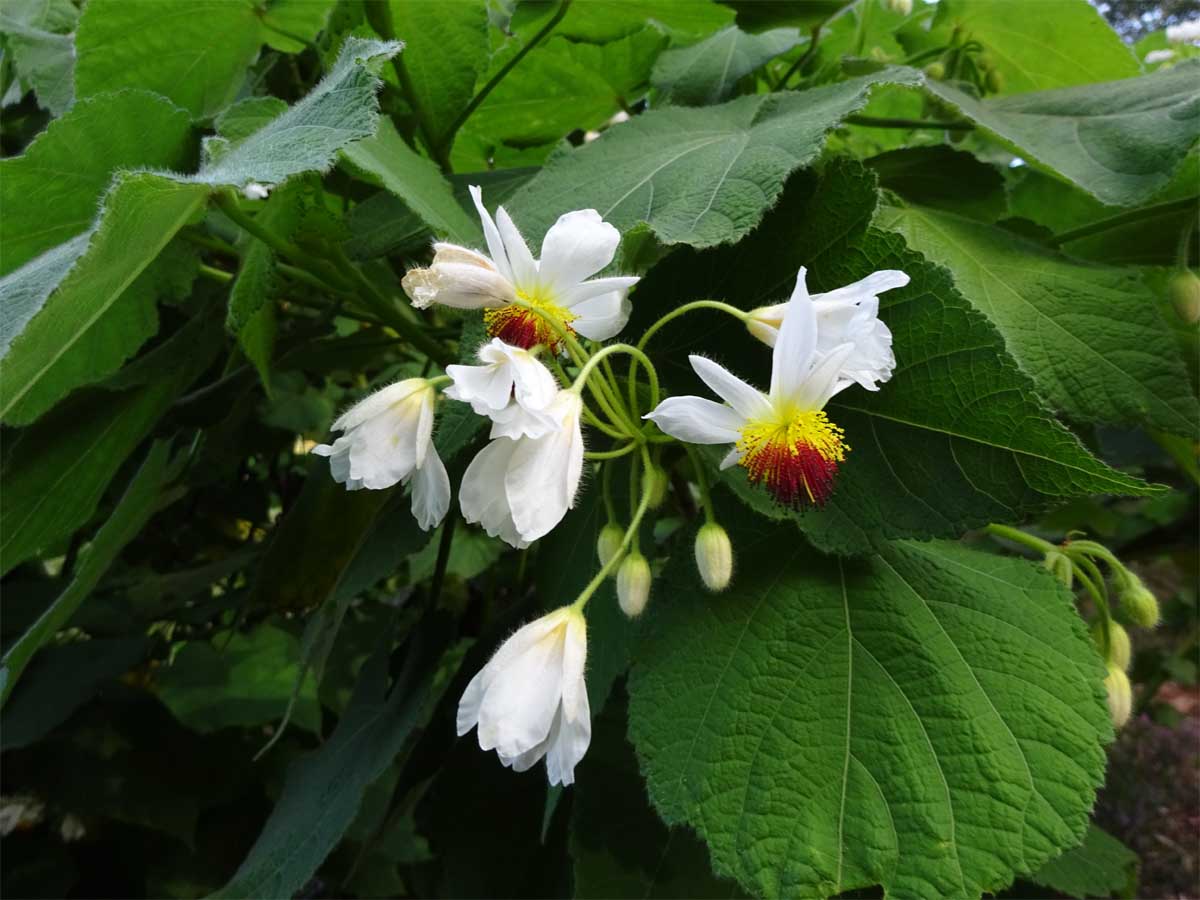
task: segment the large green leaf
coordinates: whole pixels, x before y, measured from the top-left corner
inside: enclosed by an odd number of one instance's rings
[[[918,74],[910,70],[889,69],[877,74],[797,93],[746,96],[719,106],[693,109],[671,108],[646,112],[581,148],[554,156],[541,173],[515,195],[509,205],[522,231],[536,241],[565,209],[592,207],[623,231],[645,221],[665,244],[684,243],[702,247],[736,241],[757,225],[765,211],[774,204],[789,173],[817,158],[829,130],[866,103],[872,85],[883,82],[917,83]]]
[[[1049,861],[1028,878],[1035,883],[1075,898],[1110,897],[1136,897],[1138,855],[1117,839],[1093,823],[1089,827],[1082,844]]]
[[[1168,182],[1195,141],[1200,107],[1195,86],[1200,75],[1200,60],[1188,60],[1173,68],[1142,77],[980,101],[942,81],[927,80],[926,89],[1011,146],[1020,157],[1064,176],[1106,204],[1127,206],[1140,203]]]
[[[654,268],[634,293],[634,329],[684,301],[711,296],[747,309],[784,300],[791,291],[799,266],[807,266],[810,291],[827,291],[887,268],[906,271],[912,283],[881,296],[880,316],[893,333],[898,364],[894,376],[875,393],[854,386],[838,394],[828,406],[829,418],[843,428],[851,450],[839,474],[835,495],[823,510],[794,514],[773,503],[764,491],[749,485],[740,466],[725,471],[725,481],[764,514],[774,517],[798,516],[809,537],[826,550],[863,553],[880,537],[953,537],[991,521],[1015,521],[1062,498],[1097,493],[1143,493],[1147,485],[1097,461],[1042,405],[1029,378],[1016,368],[998,331],[959,294],[946,271],[906,248],[898,237],[867,227],[875,208],[874,177],[855,164],[831,165],[819,187],[814,179],[796,180],[760,227],[735,247],[702,251],[680,250]],[[693,312],[682,323],[669,325],[650,347],[667,363],[663,372],[674,394],[707,393],[686,364],[687,353],[708,353],[754,384],[766,387],[770,377],[770,352],[723,315]]]
[[[1103,691],[1104,669],[1067,592],[1039,566],[942,543],[900,542],[861,562],[836,561],[807,552],[785,528],[768,532],[732,531],[739,567],[732,590],[703,599],[689,560],[666,575],[663,601],[652,607],[650,628],[635,650],[630,683],[630,729],[654,803],[669,824],[690,823],[708,842],[717,871],[730,874],[755,894],[770,897],[823,897],[878,883],[889,897],[975,897],[998,889],[1080,839],[1104,769],[1103,743],[1112,737]]]
[[[53,115],[62,115],[72,103],[74,96],[73,81],[75,54],[72,33],[78,20],[78,9],[68,0],[10,0],[0,12],[0,41],[11,58],[18,77],[34,90],[39,104]]]
[[[179,170],[186,164],[191,134],[190,122],[186,113],[160,97],[144,91],[127,91],[98,96],[75,104],[67,115],[53,122],[18,156],[0,161],[0,202],[6,213],[0,220],[0,241],[4,248],[0,274],[10,273],[42,253],[88,230],[95,218],[99,200],[112,181],[114,170],[143,167]]]
[[[992,63],[1002,77],[1003,93],[1017,93],[1114,80],[1139,75],[1141,68],[1135,55],[1089,0],[941,0],[934,23],[934,29],[962,28],[964,39],[981,41]]]
[[[138,534],[157,508],[164,487],[171,474],[168,465],[169,452],[166,444],[159,442],[153,445],[113,512],[96,534],[91,543],[81,554],[75,574],[70,583],[38,619],[0,658],[0,703],[7,703],[13,689],[33,654],[65,625],[127,544]]]
[[[1200,412],[1170,332],[1158,314],[1153,297],[1138,272],[1079,261],[1053,253],[1002,229],[931,209],[912,206],[884,209],[879,218],[881,226],[903,233],[910,246],[953,271],[958,289],[999,327],[1009,351],[1051,403],[1076,420],[1120,424],[1138,423],[1184,435],[1195,433]]]
[[[668,50],[660,56],[655,66],[652,80],[665,101],[681,105],[702,105],[715,103],[731,95],[738,80],[757,69],[775,57],[799,45],[804,40],[796,28],[779,28],[756,34],[748,34],[735,26],[731,26],[690,47]]]
[[[604,43],[619,39],[640,30],[649,22],[667,32],[673,39],[685,43],[694,42],[734,22],[734,11],[722,4],[706,0],[588,0],[582,3],[573,2],[554,32],[577,42]],[[557,8],[550,4],[519,4],[512,18],[512,29],[522,34],[535,31]]]

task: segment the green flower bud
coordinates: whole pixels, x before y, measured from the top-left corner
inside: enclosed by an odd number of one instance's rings
[[[885,7],[892,12],[902,16],[907,16],[912,13],[913,5],[913,0],[884,0]]]
[[[718,523],[707,523],[697,533],[694,547],[696,564],[702,579],[707,588],[712,591],[723,591],[730,583],[733,566],[733,551],[727,532]]]
[[[869,58],[877,62],[886,63],[891,60],[891,56],[879,46],[873,46],[869,54]]]
[[[601,566],[607,565],[610,560],[617,555],[624,537],[624,530],[614,523],[610,522],[603,527],[597,539],[597,553]]]
[[[1168,286],[1168,295],[1177,314],[1183,321],[1189,324],[1194,324],[1200,320],[1200,278],[1194,273],[1186,269],[1178,272],[1170,279]]]
[[[1153,628],[1159,623],[1160,619],[1159,605],[1155,597],[1136,575],[1129,574],[1120,594],[1120,601],[1122,608],[1132,623],[1144,628]]]
[[[1106,662],[1113,663],[1124,671],[1128,671],[1130,665],[1132,653],[1131,641],[1127,630],[1120,624],[1114,621],[1109,622],[1109,649]],[[1104,639],[1102,623],[1098,622],[1092,626],[1091,633],[1098,648],[1103,648]]]
[[[987,71],[985,79],[985,85],[989,93],[999,93],[1004,90],[1005,82],[1002,74],[998,69],[992,68]]]
[[[1057,550],[1051,550],[1046,553],[1042,565],[1055,576],[1054,577],[1070,590],[1073,586],[1073,566],[1069,558],[1063,553]]]
[[[664,502],[669,484],[668,476],[664,470],[657,466],[652,466],[643,473],[643,488],[649,492],[649,509],[658,509]]]
[[[1110,662],[1107,667],[1108,674],[1104,682],[1107,694],[1107,701],[1111,718],[1115,728],[1119,729],[1125,725],[1129,719],[1132,711],[1132,691],[1130,682],[1125,672],[1114,663]]]
[[[618,570],[617,579],[617,592],[620,608],[629,618],[636,618],[642,613],[648,601],[652,577],[649,564],[641,554],[635,551],[622,562]]]
[[[941,80],[945,78],[946,72],[945,65],[940,61],[935,61],[925,66],[923,70],[927,77],[934,80]]]

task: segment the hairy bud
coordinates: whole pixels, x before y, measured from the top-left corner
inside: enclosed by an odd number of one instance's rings
[[[601,529],[597,542],[597,553],[601,566],[605,566],[619,552],[624,535],[624,530],[614,523],[610,522]]]
[[[1131,640],[1126,629],[1118,623],[1110,620],[1109,627],[1109,647],[1106,662],[1115,664],[1124,671],[1129,671],[1132,653]],[[1104,640],[1102,623],[1098,622],[1092,626],[1091,633],[1096,646],[1102,649]]]
[[[1005,85],[1004,78],[1001,72],[995,68],[989,68],[985,77],[985,85],[989,93],[999,93],[1004,90]]]
[[[923,70],[927,77],[934,80],[941,80],[945,78],[946,72],[945,65],[940,61],[935,61],[925,66]]]
[[[1110,662],[1107,667],[1108,674],[1105,680],[1105,685],[1109,710],[1115,728],[1119,729],[1125,725],[1129,719],[1132,711],[1132,691],[1130,682],[1125,672],[1114,663]]]
[[[1057,580],[1070,590],[1073,585],[1073,566],[1069,558],[1063,553],[1057,550],[1051,550],[1046,553],[1043,562],[1043,566],[1054,575]]]
[[[1194,324],[1200,321],[1200,277],[1188,270],[1181,270],[1171,277],[1168,286],[1168,295],[1177,314],[1183,321],[1189,324]]]
[[[636,552],[627,557],[620,565],[617,575],[617,592],[620,608],[629,618],[636,618],[642,613],[648,601],[652,577],[649,564],[640,553]]]
[[[664,470],[657,466],[652,466],[643,473],[644,489],[648,491],[650,497],[648,509],[658,509],[664,503],[669,483],[668,476]]]
[[[1153,628],[1160,622],[1160,612],[1158,603],[1155,597],[1136,575],[1129,574],[1120,594],[1120,601],[1123,609],[1132,623],[1144,628]]]
[[[730,583],[733,566],[733,553],[730,540],[725,529],[715,522],[703,525],[697,534],[694,547],[697,567],[703,581],[707,588],[712,591],[723,591]]]

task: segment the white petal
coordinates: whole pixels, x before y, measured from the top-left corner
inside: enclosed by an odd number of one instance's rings
[[[742,451],[735,447],[724,457],[722,459],[719,465],[719,469],[724,470],[734,465],[739,461]]]
[[[910,280],[908,274],[898,270],[882,270],[873,273],[855,283],[838,288],[832,291],[812,295],[813,303],[828,302],[858,302],[869,297],[874,297],[886,291],[906,286]]]
[[[843,344],[819,359],[797,392],[791,396],[791,400],[803,409],[822,409],[831,397],[854,382],[843,377],[842,373],[846,362],[855,347],[851,344]]]
[[[587,299],[614,292],[625,293],[641,279],[635,276],[614,276],[586,281],[572,287],[559,295],[558,300],[561,305],[566,308],[571,308]]]
[[[512,272],[512,281],[517,287],[529,290],[537,285],[538,267],[519,230],[503,206],[497,208],[496,217],[497,225],[505,246]]]
[[[460,507],[465,521],[481,525],[490,536],[499,537],[514,548],[522,549],[530,543],[522,539],[513,521],[504,485],[505,473],[517,445],[515,440],[501,439],[492,442],[476,455],[464,473],[459,491]]]
[[[485,750],[495,749],[503,756],[517,756],[536,746],[547,737],[561,701],[563,654],[565,627],[560,626],[533,644],[506,664],[496,668],[481,703],[479,713],[478,736],[480,747]]]
[[[654,421],[663,432],[685,442],[697,444],[717,444],[736,443],[740,436],[740,430],[745,424],[745,419],[731,408],[700,397],[681,396],[668,398],[644,418]]]
[[[419,397],[419,415],[415,435],[415,464],[418,468],[424,465],[432,444],[432,435],[434,419],[434,409],[435,393],[432,387],[428,387],[418,395],[414,395],[412,402],[417,402]]]
[[[522,437],[539,438],[557,430],[559,425],[555,418],[544,411],[527,409],[515,401],[500,411],[491,410],[486,413],[493,422],[489,436],[490,439],[505,438],[517,439]]]
[[[814,308],[805,283],[806,269],[802,267],[798,272],[796,285],[785,312],[783,321],[773,352],[770,398],[774,401],[793,401],[801,389],[811,367],[817,340],[817,331]]]
[[[494,263],[486,256],[474,250],[447,242],[435,242],[433,246],[435,253],[433,265],[453,263],[474,265],[488,270],[495,271]]]
[[[503,409],[509,403],[512,393],[512,381],[510,372],[504,367],[493,365],[470,366],[464,365],[448,365],[445,373],[453,379],[453,384],[445,388],[443,393],[452,399],[471,404],[473,410],[479,415],[487,415],[492,411]]]
[[[502,764],[518,773],[525,772],[545,756],[547,751],[558,738],[561,728],[562,714],[561,707],[556,711],[550,729],[545,739],[523,753],[513,757],[498,754]]]
[[[604,222],[596,209],[584,209],[563,214],[547,232],[543,240],[540,263],[540,275],[542,283],[557,293],[564,293],[607,266],[612,260],[620,243],[620,233],[610,224]]]
[[[401,403],[414,393],[427,387],[427,382],[421,378],[410,378],[386,386],[374,392],[348,409],[332,425],[333,430],[349,430],[378,415],[391,407]]]
[[[411,510],[419,525],[423,530],[428,531],[441,523],[449,508],[451,493],[450,481],[444,465],[435,448],[431,447],[423,465],[416,469],[412,477],[412,487]]]
[[[698,355],[690,355],[689,360],[693,369],[706,385],[731,406],[745,419],[758,419],[770,414],[771,408],[769,401],[760,391],[745,382],[714,361]]]
[[[402,287],[416,308],[424,309],[436,303],[454,308],[465,309],[496,308],[515,299],[516,295],[511,283],[497,271],[471,263],[437,263],[429,269],[414,268],[408,271],[402,280]]]
[[[606,340],[616,335],[623,329],[631,314],[632,306],[624,291],[608,293],[579,302],[571,310],[577,317],[571,324],[575,331],[586,338],[598,341]]]
[[[481,188],[473,185],[468,189],[479,216],[487,245],[493,262],[500,275],[511,281],[512,277],[512,272],[502,239],[495,223],[483,204]]]
[[[558,391],[558,383],[549,369],[527,350],[509,345],[495,337],[491,343],[480,348],[479,357],[495,364],[505,364],[508,368],[514,397],[523,407],[533,410],[544,409],[552,402]]]
[[[539,438],[523,438],[518,441],[505,475],[504,484],[513,521],[523,540],[531,542],[543,536],[555,527],[572,505],[582,470],[583,446],[579,423],[580,405],[579,395],[561,390],[547,412],[559,418],[560,428]]]
[[[546,753],[547,776],[551,785],[561,784],[566,787],[574,782],[574,770],[585,754],[590,743],[591,733],[590,712],[585,691],[583,695],[583,706],[582,715],[573,721],[569,721],[564,717],[557,734],[553,736]]]
[[[566,617],[565,629],[562,698],[564,714],[567,721],[575,721],[587,714],[587,694],[584,674],[587,655],[587,626],[583,615],[572,607],[565,607],[570,612]]]

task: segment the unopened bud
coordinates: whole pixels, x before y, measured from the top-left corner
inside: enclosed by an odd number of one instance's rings
[[[913,8],[913,4],[912,0],[885,0],[885,7],[892,12],[903,16],[907,16],[911,14]]]
[[[1200,320],[1200,277],[1188,270],[1183,270],[1176,273],[1170,280],[1168,287],[1168,295],[1177,314],[1183,321],[1189,324],[1194,324]]]
[[[1051,550],[1046,553],[1043,562],[1043,566],[1054,575],[1057,580],[1070,590],[1073,585],[1073,566],[1069,558],[1063,553],[1057,550]]]
[[[925,66],[923,70],[927,77],[934,80],[941,80],[945,78],[946,71],[945,66],[941,61],[935,61]]]
[[[608,522],[600,531],[597,541],[597,553],[601,566],[607,565],[619,552],[624,536],[624,530],[614,523]]]
[[[985,85],[988,91],[992,93],[999,93],[1004,90],[1005,82],[1002,74],[997,68],[989,68],[986,74],[985,81]]]
[[[1106,662],[1113,663],[1124,671],[1128,671],[1130,664],[1132,653],[1131,641],[1128,633],[1124,627],[1118,623],[1110,620],[1108,631],[1109,642]],[[1102,648],[1104,643],[1103,624],[1098,622],[1091,628],[1093,639],[1098,647]]]
[[[619,567],[617,577],[617,592],[620,608],[629,618],[636,618],[643,612],[648,600],[652,577],[649,564],[640,553],[636,552],[626,558]]]
[[[762,307],[752,310],[745,319],[745,323],[752,336],[771,347],[775,345],[782,322],[786,304],[777,304],[772,306]]]
[[[1132,711],[1132,691],[1130,682],[1125,672],[1114,663],[1109,662],[1107,666],[1108,674],[1104,682],[1107,694],[1107,701],[1111,718],[1115,728],[1119,729],[1125,725],[1129,719]]]
[[[733,566],[733,553],[730,540],[725,529],[715,522],[703,525],[697,534],[694,547],[697,567],[705,586],[712,591],[723,591],[730,583]]]
[[[669,483],[667,473],[658,466],[652,466],[643,473],[643,488],[649,493],[648,509],[657,509],[661,506],[665,499]]]
[[[873,46],[869,54],[869,57],[876,62],[886,63],[891,60],[891,56],[879,46]]]
[[[1160,622],[1160,612],[1158,603],[1155,597],[1136,575],[1129,574],[1120,595],[1120,601],[1123,609],[1130,620],[1134,624],[1144,628],[1153,628]]]

